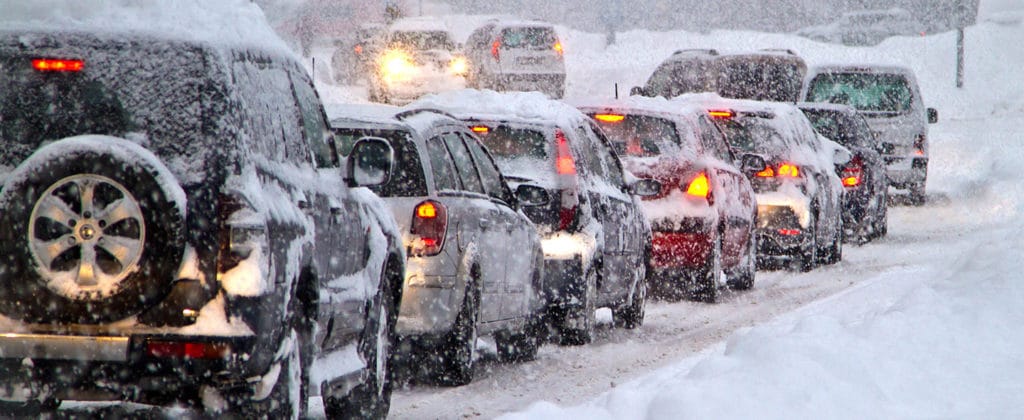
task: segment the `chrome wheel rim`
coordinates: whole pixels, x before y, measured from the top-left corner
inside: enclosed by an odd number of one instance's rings
[[[60,295],[77,300],[93,300],[108,297],[117,292],[122,281],[138,269],[145,241],[145,225],[143,215],[137,199],[120,183],[104,176],[93,174],[78,174],[60,180],[50,186],[35,203],[29,219],[28,234],[29,251],[35,263],[37,272],[46,280],[49,288]]]

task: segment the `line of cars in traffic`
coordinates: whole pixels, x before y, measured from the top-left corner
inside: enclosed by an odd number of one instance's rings
[[[593,341],[597,308],[610,307],[615,325],[633,330],[642,326],[648,294],[716,302],[723,287],[751,288],[759,267],[780,262],[801,270],[841,260],[843,239],[884,235],[887,185],[923,189],[927,165],[926,131],[914,122],[938,116],[924,109],[911,75],[899,69],[834,67],[815,73],[801,98],[852,105],[768,102],[729,98],[717,52],[684,53],[703,61],[699,84],[671,71],[658,86],[660,68],[640,92],[674,83],[697,86],[674,98],[594,99],[565,103],[536,92],[457,90],[428,96],[401,108],[383,105],[323,106],[309,76],[288,52],[268,46],[183,39],[173,34],[130,31],[60,31],[44,25],[0,31],[0,217],[9,228],[0,233],[0,330],[0,413],[30,416],[57,409],[62,400],[114,400],[188,406],[260,419],[304,416],[310,395],[321,395],[328,418],[383,417],[388,411],[395,367],[407,367],[439,384],[458,385],[472,382],[480,335],[492,336],[501,360],[531,360],[546,340],[577,346]],[[496,24],[478,31],[504,61],[514,46],[546,46],[558,38],[532,25]],[[770,87],[772,78],[794,76],[773,66],[793,62],[790,51],[771,51],[740,69]]]

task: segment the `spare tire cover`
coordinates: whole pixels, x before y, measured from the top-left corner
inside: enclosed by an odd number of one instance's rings
[[[0,313],[27,322],[96,324],[123,319],[152,306],[167,294],[174,279],[184,251],[183,228],[186,204],[185,194],[170,171],[148,150],[127,140],[104,136],[79,136],[57,141],[38,150],[11,173],[0,194],[0,256]]]

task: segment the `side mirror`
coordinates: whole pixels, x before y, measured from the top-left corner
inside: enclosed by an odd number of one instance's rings
[[[660,193],[663,185],[658,181],[653,179],[640,179],[630,185],[629,188],[631,194],[642,197],[647,197],[654,196]]]
[[[382,185],[389,181],[394,163],[394,152],[388,141],[382,138],[374,137],[363,137],[355,143],[347,161],[347,179],[349,186],[353,187]]]
[[[833,154],[833,161],[835,165],[845,165],[851,161],[853,157],[852,153],[850,151],[843,148],[835,148]]]
[[[519,203],[524,206],[544,206],[551,202],[550,195],[546,189],[535,185],[525,184],[520,184],[516,190],[516,197]]]
[[[754,154],[744,154],[741,158],[740,170],[744,173],[754,173],[762,171],[767,167],[767,163],[762,156]]]
[[[630,96],[647,96],[647,93],[643,87],[637,86],[633,86],[630,90]]]
[[[930,124],[934,124],[938,122],[938,111],[934,108],[927,108],[927,115],[928,123]]]

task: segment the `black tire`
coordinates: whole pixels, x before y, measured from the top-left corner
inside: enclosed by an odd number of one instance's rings
[[[531,361],[535,359],[540,347],[540,322],[538,317],[531,316],[524,327],[522,331],[515,332],[509,331],[504,331],[495,335],[495,339],[498,357],[502,362],[514,362]]]
[[[55,413],[61,402],[54,399],[46,399],[42,401],[34,400],[23,402],[18,402],[0,401],[0,417],[12,419],[32,419],[47,418]]]
[[[446,386],[459,386],[468,384],[473,381],[477,339],[478,335],[477,329],[480,309],[480,291],[478,287],[478,269],[474,268],[471,276],[474,281],[467,282],[465,294],[462,306],[451,331],[447,334],[439,351],[440,362],[433,374],[433,378],[438,384]]]
[[[229,397],[230,411],[240,418],[249,419],[296,419],[303,418],[308,395],[306,385],[308,373],[303,364],[300,336],[294,328],[290,328],[282,343],[282,349],[288,352],[278,364],[279,368],[275,384],[267,397],[261,400],[254,400],[247,395]]]
[[[808,272],[817,267],[819,259],[818,257],[817,232],[815,228],[815,231],[808,233],[811,239],[811,243],[807,245],[797,253],[795,260],[796,269],[802,272]],[[814,222],[813,219],[809,225],[814,226]]]
[[[393,268],[398,263],[390,262],[383,269],[378,292],[368,312],[368,317],[359,346],[360,353],[366,362],[374,366],[367,366],[371,373],[365,382],[356,386],[348,395],[340,398],[336,396],[327,396],[326,383],[321,393],[324,397],[324,410],[328,419],[348,419],[352,418],[381,419],[386,417],[389,411],[393,386],[391,379],[392,352],[396,344],[396,336],[395,329],[398,309],[393,285],[402,281],[400,268]]]
[[[923,206],[926,202],[926,196],[925,183],[912,185],[908,190],[908,203],[913,206]]]
[[[0,254],[5,256],[4,270],[0,270],[0,312],[10,317],[36,323],[104,323],[126,318],[156,304],[169,292],[184,251],[182,210],[173,198],[174,191],[164,191],[164,186],[176,183],[173,176],[165,170],[146,164],[156,158],[140,147],[124,140],[110,138],[109,142],[122,147],[122,152],[139,158],[126,160],[108,152],[97,151],[87,144],[59,141],[36,152],[35,156],[46,156],[49,147],[63,147],[59,158],[27,160],[12,174],[0,197]],[[107,291],[93,290],[76,276],[72,290],[59,293],[48,282],[74,270],[97,273],[87,278],[90,282],[109,281],[111,286]],[[73,244],[47,262],[41,262],[40,251],[31,250],[30,242],[66,240]],[[134,256],[123,262],[107,249],[112,242],[103,243],[109,237],[132,242]],[[49,217],[55,213],[33,212],[46,207],[68,209],[57,216],[71,219],[58,221]],[[92,211],[81,204],[82,196],[93,190]],[[127,203],[131,210],[103,213],[114,209],[117,203]],[[92,270],[81,269],[86,258],[91,259]]]
[[[559,325],[560,344],[565,345],[576,346],[588,344],[593,341],[596,322],[597,277],[599,269],[597,263],[593,263],[585,276],[585,284],[581,304],[565,309],[564,317]]]
[[[750,290],[754,285],[756,275],[757,263],[757,257],[756,252],[757,248],[756,241],[756,234],[752,231],[750,231],[745,254],[741,263],[741,267],[738,268],[728,280],[728,284],[735,290]]]
[[[828,264],[835,264],[842,261],[843,243],[844,230],[842,220],[841,218],[837,218],[837,224],[833,241],[828,251],[826,262]]]
[[[628,303],[613,309],[613,324],[617,327],[627,329],[634,329],[642,327],[645,315],[645,305],[648,286],[646,276],[638,280],[637,287],[632,300]]]
[[[719,296],[719,286],[718,282],[722,275],[722,267],[721,263],[722,249],[722,234],[719,232],[713,244],[712,250],[705,261],[704,266],[689,273],[688,280],[691,287],[691,297],[695,300],[707,303],[716,303]]]
[[[882,202],[879,206],[878,216],[877,216],[874,227],[874,237],[879,238],[887,236],[888,226],[887,209],[888,211],[888,194],[883,194]]]

